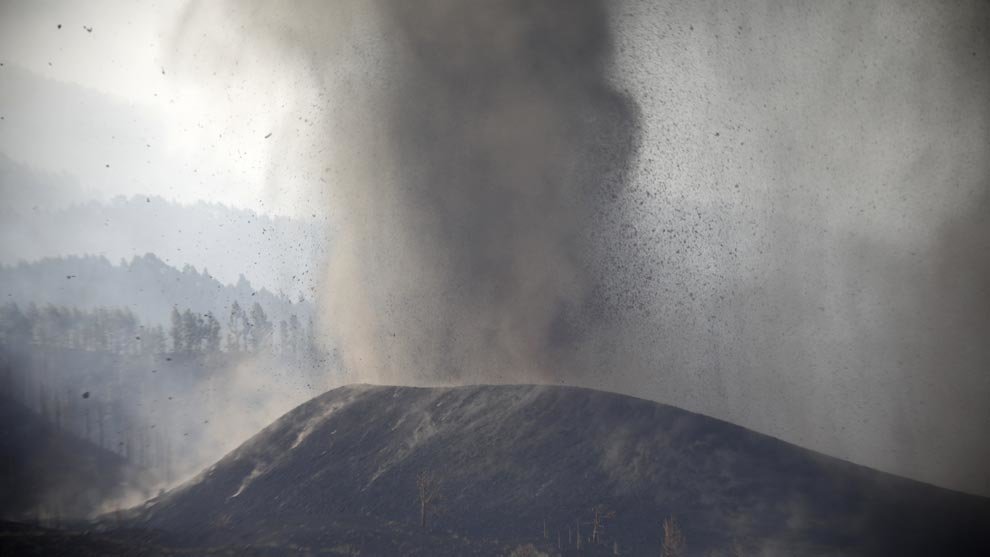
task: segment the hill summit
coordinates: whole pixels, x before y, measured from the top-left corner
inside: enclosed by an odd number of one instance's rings
[[[529,385],[422,388],[355,385],[332,390],[294,409],[188,483],[134,511],[133,528],[161,532],[165,541],[203,547],[227,545],[291,546],[321,551],[383,555],[493,555],[529,544],[551,555],[593,555],[597,554],[660,555],[663,519],[673,516],[687,541],[687,555],[731,554],[760,555],[990,555],[990,504],[986,499],[945,490],[840,461],[722,421],[637,398],[577,388]],[[423,479],[432,498],[423,504]]]

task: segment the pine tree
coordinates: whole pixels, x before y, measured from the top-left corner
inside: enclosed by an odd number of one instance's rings
[[[289,320],[289,329],[290,347],[291,353],[294,358],[298,358],[301,352],[302,344],[302,326],[298,318],[295,314],[291,314]]]
[[[184,342],[185,342],[184,325],[182,317],[177,308],[178,307],[173,307],[171,314],[171,334],[173,346],[173,352],[178,353],[183,352],[186,348]]]
[[[182,314],[181,323],[184,351],[188,353],[195,353],[201,351],[202,339],[202,319],[187,308]]]
[[[271,347],[271,340],[273,329],[272,325],[260,304],[255,302],[252,307],[250,313],[250,318],[251,326],[250,331],[251,347],[256,351],[264,350]]]
[[[234,301],[231,307],[231,312],[228,319],[228,327],[227,350],[234,353],[240,352],[245,347],[242,341],[246,333],[246,317],[243,310],[237,301]]]
[[[279,337],[280,343],[279,348],[280,354],[284,357],[291,354],[291,340],[289,337],[288,323],[284,320],[280,320],[279,325]]]
[[[220,350],[221,327],[219,321],[213,316],[212,312],[208,312],[205,316],[205,332],[204,330],[205,350],[210,354],[217,354]]]

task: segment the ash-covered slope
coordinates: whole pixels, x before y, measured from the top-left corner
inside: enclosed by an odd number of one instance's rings
[[[675,515],[686,535],[691,556],[741,545],[749,554],[940,555],[990,554],[990,506],[985,499],[939,489],[836,460],[724,422],[649,401],[585,389],[544,386],[477,386],[454,388],[407,388],[352,386],[333,390],[294,409],[189,483],[138,510],[134,527],[164,531],[171,541],[199,545],[240,544],[362,549],[365,554],[488,554],[528,542],[556,554],[559,534],[564,555],[576,554],[574,538],[580,522],[584,554],[611,553],[617,543],[621,554],[659,554],[662,518]],[[416,476],[427,469],[441,480],[441,512],[424,534],[419,528]],[[616,513],[606,522],[600,549],[588,546],[596,504]]]

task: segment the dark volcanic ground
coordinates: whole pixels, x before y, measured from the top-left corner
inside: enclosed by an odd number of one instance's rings
[[[135,554],[199,554],[209,548],[239,548],[235,553],[371,555],[503,555],[528,542],[551,555],[606,554],[659,555],[662,518],[675,515],[687,538],[688,555],[729,554],[734,544],[750,555],[990,555],[990,501],[888,475],[815,453],[717,420],[645,400],[576,388],[541,386],[478,386],[454,388],[409,388],[353,386],[333,390],[294,409],[186,485],[131,511],[124,522],[105,521],[100,537],[79,541],[77,549],[91,542],[132,544]],[[420,528],[416,476],[428,470],[441,480],[439,512],[425,531]],[[616,514],[606,523],[601,545],[573,548],[576,529],[587,539],[597,504]],[[3,534],[0,540],[24,539]]]

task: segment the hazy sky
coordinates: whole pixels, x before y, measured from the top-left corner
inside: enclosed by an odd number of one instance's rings
[[[208,39],[176,41],[177,27],[184,1],[145,2],[61,2],[13,0],[0,3],[0,59],[6,71],[0,73],[0,107],[6,117],[0,129],[0,151],[15,159],[51,172],[64,172],[77,178],[81,187],[105,195],[155,193],[183,202],[201,199],[267,212],[290,213],[300,208],[291,172],[272,173],[270,132],[285,132],[291,100],[310,83],[298,83],[267,59],[262,69],[241,51],[226,72],[215,73],[217,52],[213,40],[228,48],[237,42],[234,29],[222,29]],[[69,85],[77,85],[89,91],[47,83],[19,70]]]

